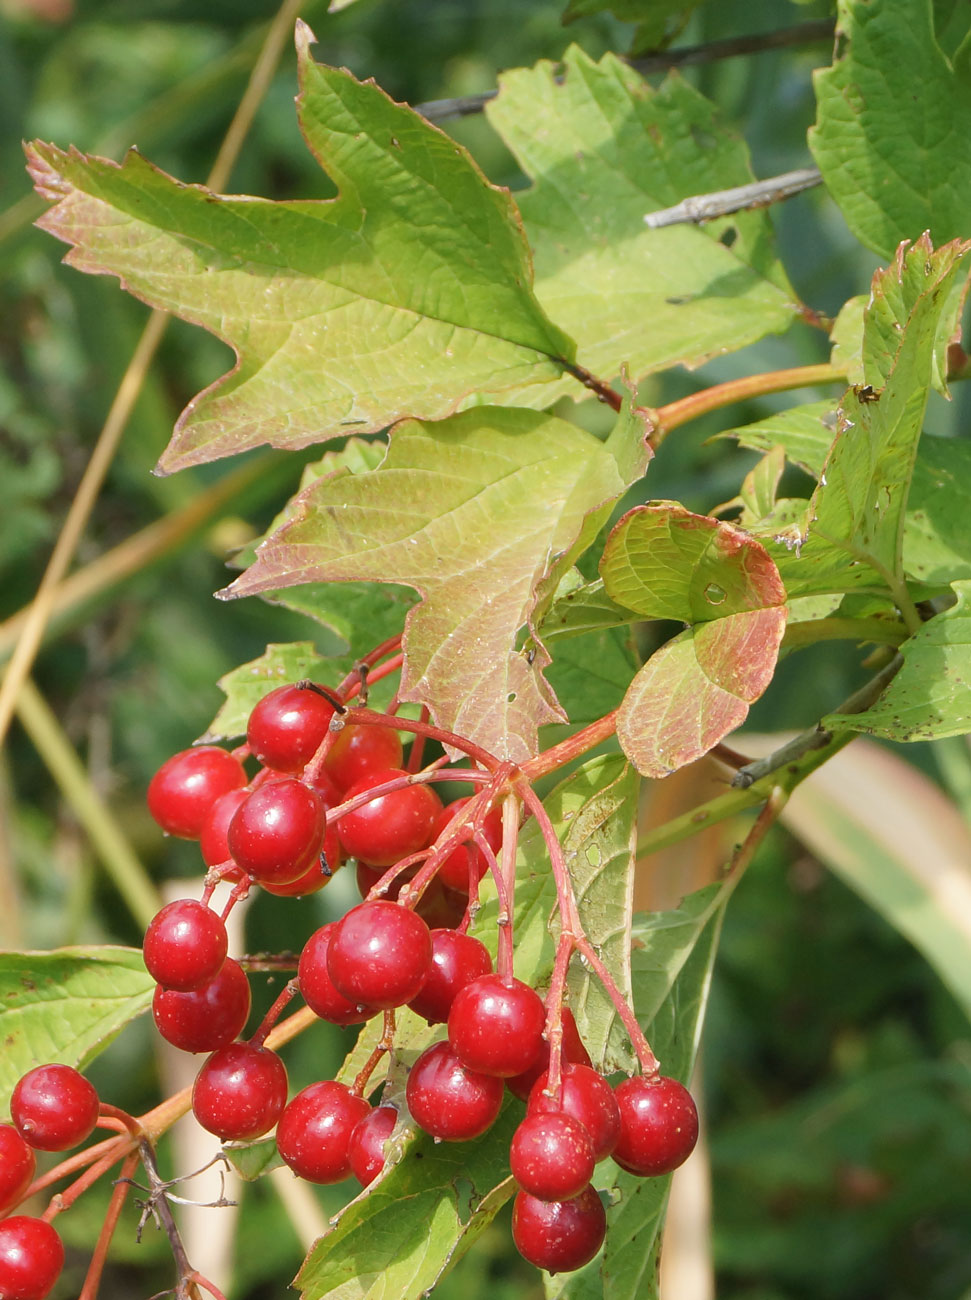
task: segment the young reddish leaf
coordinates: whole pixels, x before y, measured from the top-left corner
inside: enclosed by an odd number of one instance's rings
[[[695,515],[674,502],[632,509],[617,525],[607,542],[600,568],[606,593],[643,617],[672,619],[695,624],[657,651],[634,678],[618,714],[617,734],[624,751],[643,775],[661,777],[707,752],[746,717],[749,705],[763,693],[772,677],[786,620],[785,592],[776,567],[761,544],[740,529],[705,516]]]
[[[74,247],[65,260],[83,270],[117,275],[130,293],[210,330],[235,349],[237,366],[190,403],[159,466],[165,473],[264,444],[295,449],[352,431],[376,431],[407,414],[431,419],[448,414],[472,391],[499,393],[517,384],[555,381],[572,357],[573,345],[545,316],[532,294],[529,250],[510,194],[489,184],[465,150],[406,106],[393,103],[378,87],[312,61],[310,29],[300,22],[297,35],[300,80],[299,119],[308,145],[341,191],[334,200],[278,202],[249,197],[224,197],[176,182],[131,151],[121,165],[36,142],[27,152],[37,191],[56,204],[38,224]]]
[[[581,364],[608,379],[626,362],[634,379],[679,362],[696,364],[787,328],[795,318],[796,297],[772,251],[771,227],[765,214],[751,211],[699,226],[683,225],[654,230],[644,224],[645,213],[675,204],[690,195],[745,184],[753,179],[746,146],[719,121],[713,105],[675,74],[656,89],[611,54],[596,63],[575,46],[564,55],[564,70],[547,62],[503,74],[499,97],[487,106],[487,115],[534,184],[516,195],[534,253],[537,298],[576,341]],[[545,407],[553,394],[586,395],[575,379],[565,375],[556,385],[518,389],[515,400]]]
[[[515,761],[536,752],[538,726],[564,717],[541,671],[549,660],[540,644],[532,663],[514,647],[550,580],[588,542],[591,525],[626,486],[612,448],[577,427],[547,415],[507,408],[477,407],[437,424],[407,421],[395,430],[386,460],[370,474],[336,474],[313,482],[298,498],[293,519],[259,547],[255,565],[226,591],[229,596],[252,594],[292,584],[360,580],[404,583],[425,597],[406,620],[401,698],[427,704],[437,722]],[[619,424],[636,433],[643,428],[634,416],[622,415]]]

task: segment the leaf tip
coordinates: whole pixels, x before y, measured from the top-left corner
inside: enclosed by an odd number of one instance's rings
[[[298,59],[301,63],[312,60],[309,48],[317,43],[316,36],[307,22],[301,18],[296,19],[294,38]]]

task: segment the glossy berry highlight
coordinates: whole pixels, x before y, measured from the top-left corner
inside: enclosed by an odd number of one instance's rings
[[[41,1219],[27,1216],[14,1216],[0,1221],[0,1295],[5,1300],[45,1300],[57,1281],[64,1265],[64,1249],[57,1231],[48,1223]]]
[[[234,959],[228,957],[215,979],[198,989],[187,992],[157,988],[153,1000],[153,1015],[157,1029],[170,1044],[190,1053],[211,1052],[228,1044],[240,1034],[249,1015],[251,1003],[250,986],[245,973]]]
[[[391,866],[401,859],[426,847],[431,843],[437,818],[442,808],[441,800],[427,784],[413,784],[378,796],[340,818],[337,823],[340,840],[347,855],[356,857],[374,866]],[[345,791],[345,802],[378,786],[409,775],[399,768],[373,772],[355,783]]]
[[[268,1049],[245,1043],[231,1043],[213,1053],[199,1071],[192,1091],[192,1108],[196,1118],[203,1128],[225,1140],[239,1141],[252,1140],[265,1134],[277,1121],[286,1103],[288,1083],[286,1070],[280,1057]]]
[[[184,991],[198,988],[214,979],[221,969],[227,955],[228,941],[225,925],[219,915],[206,905],[196,900],[180,899],[164,906],[148,926],[143,945],[143,954],[146,967],[154,979],[164,987]]]
[[[247,741],[253,753],[263,766],[285,773],[300,772],[325,739],[334,710],[330,702],[314,690],[286,684],[271,691],[259,701],[250,714],[247,730]]]
[[[35,1175],[36,1161],[33,1149],[12,1124],[1,1124],[0,1129],[0,1217],[6,1214],[22,1199]]]
[[[620,1133],[613,1157],[624,1170],[643,1176],[655,1176],[671,1172],[685,1162],[696,1145],[699,1129],[697,1109],[689,1091],[677,1079],[661,1076],[648,1077],[638,1076],[624,1081],[614,1090],[620,1114]]]
[[[352,1132],[370,1110],[368,1103],[344,1085],[334,1081],[322,1081],[310,1085],[295,1096],[283,1112],[277,1128],[277,1145],[281,1158],[298,1176],[316,1184],[326,1185],[342,1181],[351,1174],[349,1149]]]
[[[93,1085],[72,1067],[57,1063],[39,1066],[25,1074],[15,1086],[10,1103],[11,1116],[16,1129],[33,1149],[54,1152],[65,1151],[83,1142],[95,1128],[99,1112],[99,1099]]]
[[[464,986],[456,996],[448,1016],[448,1035],[451,1046],[460,1059],[472,1070],[505,1078],[521,1074],[536,1062],[542,1049],[546,1013],[542,998],[530,987],[518,979],[505,980],[498,975],[485,975]]]
[[[464,1065],[446,1042],[440,1042],[425,1050],[413,1065],[407,1081],[406,1098],[409,1111],[416,1122],[425,1132],[436,1138],[449,1141],[465,1141],[479,1136],[489,1128],[498,1115],[502,1103],[503,1083],[498,1077],[476,1073]]]
[[[351,909],[336,925],[330,943],[327,959],[328,973],[338,991],[351,1002],[382,1010],[404,1005],[417,995],[426,979],[432,961],[432,940],[427,924],[412,911],[386,900],[373,900]]]
[[[214,746],[201,746],[182,751],[166,761],[151,780],[147,793],[148,807],[155,820],[167,833],[180,838],[198,839],[207,816],[215,801],[229,791],[245,785],[247,777],[241,763],[229,752]]]
[[[516,1197],[513,1208],[512,1225],[513,1239],[521,1255],[529,1262],[552,1273],[575,1271],[593,1259],[603,1242],[606,1234],[606,1215],[599,1194],[589,1185],[578,1196],[566,1201],[544,1201],[521,1190]]]

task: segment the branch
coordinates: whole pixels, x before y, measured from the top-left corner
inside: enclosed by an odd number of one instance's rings
[[[836,24],[830,19],[807,22],[772,32],[730,38],[701,45],[684,47],[625,61],[643,75],[661,73],[673,68],[699,65],[727,58],[831,39],[834,34]],[[414,110],[432,122],[478,114],[499,92],[494,89],[472,95],[429,101],[416,105]],[[562,84],[563,77],[556,77],[557,84]]]
[[[680,224],[697,224],[743,210],[765,207],[775,202],[786,199],[821,183],[821,174],[816,167],[795,170],[764,180],[703,195],[690,196],[674,206],[649,213],[644,216],[645,225],[653,229]]]

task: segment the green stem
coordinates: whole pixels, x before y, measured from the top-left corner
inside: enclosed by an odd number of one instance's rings
[[[754,397],[801,388],[827,384],[846,384],[846,368],[823,363],[741,377],[699,391],[661,407],[652,413],[656,426],[648,441],[655,449],[673,429],[702,415]]]
[[[147,873],[111,812],[90,780],[78,755],[57,719],[30,678],[22,684],[15,706],[21,722],[67,802],[88,835],[106,870],[137,922],[143,927],[147,926],[161,906],[161,900]]]

